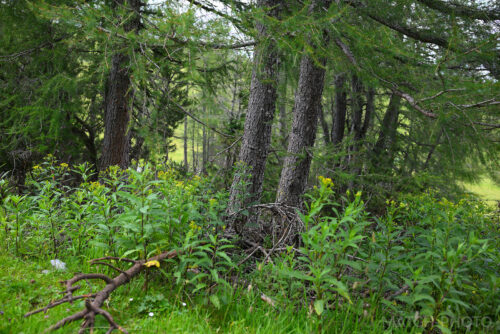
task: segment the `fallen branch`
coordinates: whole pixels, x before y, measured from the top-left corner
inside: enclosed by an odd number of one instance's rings
[[[62,298],[53,302],[42,308],[27,313],[23,316],[28,317],[36,313],[45,312],[49,309],[65,303],[71,303],[76,300],[85,299],[85,309],[71,315],[59,321],[48,329],[49,331],[56,330],[68,324],[77,320],[84,319],[79,331],[79,333],[84,333],[88,330],[93,333],[96,315],[102,315],[108,322],[110,327],[107,333],[111,333],[115,328],[123,333],[129,333],[116,323],[109,312],[101,308],[103,304],[116,289],[121,286],[128,283],[131,279],[139,274],[146,267],[145,264],[151,261],[160,261],[176,257],[179,253],[176,251],[170,251],[159,254],[146,260],[134,260],[122,258],[106,257],[92,260],[90,264],[98,264],[105,265],[121,273],[117,276],[113,278],[106,275],[94,273],[88,274],[79,274],[64,282],[66,289]],[[73,296],[73,293],[82,287],[73,284],[86,279],[94,279],[106,282],[104,288],[97,293],[77,296]],[[112,260],[134,263],[129,269],[124,271],[104,261],[109,261]]]

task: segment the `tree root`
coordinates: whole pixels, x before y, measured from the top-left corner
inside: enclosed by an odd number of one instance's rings
[[[107,333],[111,333],[115,329],[124,333],[128,333],[125,329],[117,324],[109,312],[101,308],[103,304],[113,291],[119,287],[128,283],[131,279],[139,274],[146,267],[145,264],[151,261],[160,261],[175,257],[179,254],[176,250],[159,254],[146,260],[135,260],[113,257],[106,257],[92,260],[90,264],[98,264],[107,266],[121,273],[113,278],[103,274],[92,273],[90,274],[78,274],[64,283],[66,287],[63,297],[50,303],[45,307],[26,313],[23,317],[28,317],[34,314],[45,312],[49,309],[65,303],[71,303],[76,300],[85,299],[85,309],[75,313],[59,321],[48,329],[48,331],[56,330],[72,322],[83,319],[83,322],[78,333],[84,333],[88,330],[93,331],[95,322],[95,317],[99,315],[103,316],[108,322],[110,327]],[[103,280],[106,284],[103,289],[96,293],[74,296],[73,293],[82,287],[74,284],[82,280]],[[105,261],[115,260],[124,262],[128,262],[133,264],[129,269],[124,271]]]

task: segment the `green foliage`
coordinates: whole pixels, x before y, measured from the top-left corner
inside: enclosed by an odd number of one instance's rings
[[[342,316],[347,317],[350,328],[369,328],[374,332],[384,329],[402,330],[407,325],[416,330],[438,330],[444,333],[464,330],[492,332],[499,320],[499,292],[498,218],[489,207],[471,197],[453,203],[430,192],[419,195],[407,195],[385,202],[387,212],[379,218],[366,213],[362,192],[348,192],[341,198],[345,204],[342,208],[336,202],[332,179],[319,177],[319,185],[308,194],[307,209],[300,217],[304,225],[299,248],[290,246],[270,263],[257,265],[257,270],[245,274],[235,244],[225,238],[225,223],[222,218],[226,209],[227,193],[215,191],[206,179],[183,174],[169,167],[141,166],[141,171],[111,167],[100,175],[100,182],[93,181],[87,165],[71,167],[49,156],[39,165],[35,166],[27,183],[30,194],[16,195],[6,192],[1,203],[2,248],[20,258],[42,263],[55,256],[75,266],[87,268],[86,260],[107,255],[143,259],[167,250],[178,250],[179,256],[161,263],[151,263],[152,269],[133,286],[147,285],[151,290],[144,296],[140,293],[122,297],[121,303],[143,317],[182,310],[188,300],[221,316],[222,322],[255,308],[274,308],[268,303],[287,310],[300,310],[304,330],[326,331],[336,327]],[[24,295],[30,293],[26,287],[13,293]],[[244,279],[245,285],[237,284],[234,275]],[[40,305],[47,291],[35,301]],[[13,283],[8,289],[19,289]]]
[[[92,257],[109,255],[133,258],[146,258],[168,249],[176,249],[182,254],[171,264],[179,291],[188,286],[189,293],[213,288],[212,284],[226,288],[231,288],[224,278],[224,273],[234,266],[226,251],[232,247],[222,235],[226,227],[220,218],[225,208],[226,196],[223,192],[214,191],[207,181],[196,176],[184,181],[178,179],[179,174],[175,170],[166,168],[153,169],[147,165],[142,167],[141,172],[131,169],[124,171],[116,167],[111,167],[101,175],[101,182],[91,181],[87,166],[81,165],[72,169],[66,164],[56,164],[51,155],[40,165],[36,165],[27,183],[33,195],[8,195],[2,202],[2,225],[5,231],[4,241],[6,249],[14,248],[16,254],[44,259],[48,256],[64,258],[70,256],[88,258],[88,250],[92,248]],[[84,181],[77,186],[69,187],[64,184],[71,173]],[[167,277],[172,276],[164,272]]]
[[[406,325],[427,330],[439,330],[446,333],[465,329],[479,331],[493,332],[500,318],[498,303],[500,297],[499,282],[498,226],[499,222],[494,212],[486,205],[470,197],[453,203],[445,199],[434,199],[433,193],[403,196],[399,202],[387,201],[387,212],[382,218],[369,217],[364,210],[360,192],[354,195],[348,191],[344,200],[347,204],[342,211],[336,209],[331,179],[321,178],[320,187],[312,192],[307,212],[301,216],[306,228],[302,235],[302,246],[298,249],[290,247],[276,264],[265,266],[258,280],[263,284],[262,289],[270,291],[284,300],[297,301],[303,305],[309,305],[316,315],[328,319],[328,311],[339,308],[344,309],[353,303],[361,317],[378,318],[395,318]],[[481,319],[483,322],[471,321],[464,325],[464,319]]]

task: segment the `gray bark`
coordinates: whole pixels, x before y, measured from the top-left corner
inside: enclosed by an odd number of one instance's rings
[[[355,142],[359,141],[362,137],[362,127],[363,105],[363,86],[361,81],[357,75],[353,75],[351,82],[351,89],[352,111],[352,118],[351,131],[354,135]],[[357,147],[357,145],[354,146]]]
[[[250,176],[240,173],[235,173],[230,192],[230,198],[228,208],[229,213],[235,212],[249,203],[259,200],[262,190],[263,177],[271,139],[272,123],[276,106],[278,65],[278,54],[275,41],[271,39],[257,46],[254,53],[254,59],[249,101],[241,147],[239,157],[239,161],[249,169]],[[282,1],[276,0],[258,0],[258,6],[269,11],[267,15],[278,17]],[[256,25],[259,40],[269,39],[267,28],[263,23],[259,22]],[[243,182],[249,184],[242,187]]]
[[[104,119],[105,125],[102,154],[99,168],[103,170],[112,165],[117,165],[123,168],[127,168],[129,164],[129,155],[130,147],[128,131],[128,127],[130,116],[130,98],[132,94],[130,92],[130,60],[127,54],[116,52],[112,58],[112,63],[107,82],[105,97],[105,115]],[[136,31],[140,28],[140,20],[138,15],[133,14],[124,25],[125,32]],[[130,11],[139,12],[142,3],[138,0],[130,0],[126,3],[131,6]],[[116,5],[125,5],[125,0],[116,0]]]
[[[317,65],[309,55],[304,55],[301,61],[299,81],[295,98],[294,115],[287,153],[281,175],[277,196],[277,202],[295,206],[300,205],[302,196],[307,182],[312,156],[310,150],[314,145],[316,134],[318,119],[319,107],[321,100],[324,83],[325,67],[324,69],[325,61]]]
[[[395,139],[397,132],[398,119],[400,107],[401,97],[392,93],[390,101],[383,119],[379,135],[376,143],[373,149],[373,157],[372,161],[375,166],[378,166],[386,161],[392,160],[389,155],[395,143]]]
[[[285,149],[287,148],[287,124],[286,105],[287,83],[286,72],[282,68],[279,74],[279,94],[278,98],[279,102],[278,101],[279,119],[279,132],[280,134],[282,147]]]
[[[369,88],[366,94],[366,109],[363,124],[361,131],[361,138],[363,139],[365,138],[369,128],[371,125],[371,120],[374,114],[375,110],[375,91],[373,88]]]
[[[184,167],[186,171],[189,169],[188,160],[188,121],[187,114],[184,118],[184,134],[183,138],[184,144],[183,151],[184,149]]]
[[[333,117],[333,124],[331,134],[331,142],[335,145],[339,145],[342,141],[344,136],[346,119],[347,101],[347,95],[345,85],[346,78],[345,74],[340,74],[335,77],[335,105]]]

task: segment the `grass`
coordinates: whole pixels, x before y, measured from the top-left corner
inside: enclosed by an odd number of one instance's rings
[[[471,192],[476,194],[482,199],[490,204],[495,205],[500,199],[500,186],[494,183],[494,181],[489,178],[485,178],[480,182],[476,184],[465,184],[466,189]]]
[[[355,310],[332,311],[320,321],[306,308],[294,309],[281,305],[273,307],[262,301],[257,293],[249,293],[245,290],[238,290],[232,298],[218,310],[201,300],[185,300],[186,305],[165,285],[158,282],[147,293],[142,290],[142,278],[138,278],[116,292],[105,307],[114,315],[116,321],[127,329],[130,333],[320,333],[383,333],[387,325],[380,319],[375,321],[357,316]],[[51,309],[46,313],[40,313],[27,318],[22,317],[26,312],[44,306],[51,300],[58,298],[61,290],[60,281],[70,278],[74,273],[91,270],[87,264],[75,258],[63,259],[67,264],[67,271],[52,270],[49,260],[24,259],[11,256],[2,248],[0,259],[3,269],[0,274],[0,333],[40,333],[59,320],[83,307],[83,302],[76,302],[72,305],[66,304]],[[78,330],[79,322],[63,327],[58,333],[73,333]],[[97,318],[97,333],[105,333],[108,324],[101,318]],[[394,333],[405,333],[410,332],[402,326],[390,332]],[[43,270],[49,270],[49,274],[44,274]]]

